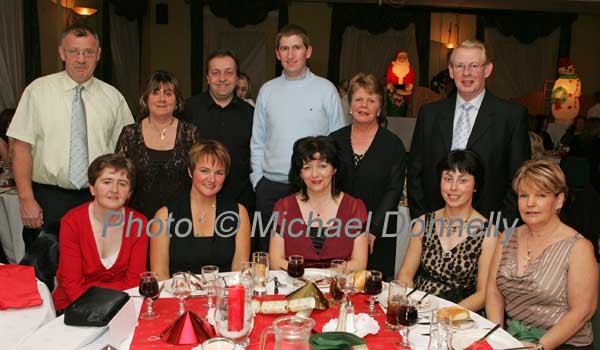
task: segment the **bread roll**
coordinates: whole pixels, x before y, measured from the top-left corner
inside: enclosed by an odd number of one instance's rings
[[[354,287],[359,290],[363,290],[368,272],[366,270],[362,270],[355,273],[354,274]]]
[[[468,310],[464,308],[457,306],[452,306],[448,307],[442,308],[437,311],[438,315],[438,317],[444,315],[451,315],[452,319],[453,322],[458,321],[466,320],[470,319],[470,315]]]

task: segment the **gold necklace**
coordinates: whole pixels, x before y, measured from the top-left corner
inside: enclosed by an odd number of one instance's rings
[[[452,233],[456,233],[457,232],[460,225],[455,226],[449,226],[450,225],[450,220],[456,220],[456,218],[450,219],[447,213],[447,209],[445,207],[444,210],[444,218],[446,223],[450,228],[450,230]],[[468,221],[471,215],[472,215],[473,209],[471,208],[469,212],[469,213],[465,219],[463,219],[464,224],[463,228],[468,225]]]
[[[164,141],[166,137],[166,133],[169,128],[173,125],[175,118],[176,117],[171,117],[171,121],[170,122],[165,128],[161,129],[160,129],[153,124],[150,117],[148,117],[148,121],[151,126],[160,134],[160,140],[163,141]]]
[[[198,221],[200,224],[204,223],[206,215],[208,214],[208,211],[204,209],[200,209],[199,213],[200,217],[199,216]],[[210,205],[210,209],[208,210],[212,211],[212,209],[216,208],[216,201]]]
[[[524,270],[527,270],[530,262],[532,261],[531,254],[533,250],[529,249],[529,238],[532,234],[531,230],[529,228],[528,230],[528,234],[526,238],[525,247],[527,252],[525,257],[523,257],[523,266]],[[557,225],[549,235],[543,238],[545,240],[551,238],[557,231],[560,226],[560,221]]]

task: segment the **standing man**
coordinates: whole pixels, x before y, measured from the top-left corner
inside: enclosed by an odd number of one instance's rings
[[[101,54],[100,42],[96,33],[86,25],[74,24],[63,31],[59,53],[65,65],[64,71],[36,79],[24,91],[7,134],[13,141],[13,169],[19,197],[21,217],[25,228],[58,227],[61,218],[67,211],[91,198],[88,188],[87,167],[99,155],[113,152],[119,135],[123,126],[133,123],[132,115],[122,95],[113,87],[93,77],[94,71]],[[30,230],[23,230],[26,247],[37,235]]]
[[[484,167],[484,181],[476,191],[473,204],[476,210],[486,217],[493,211],[502,211],[502,217],[507,219],[509,226],[518,215],[516,196],[511,188],[512,177],[522,162],[530,158],[530,150],[528,134],[527,111],[524,107],[499,98],[485,89],[485,81],[492,73],[493,65],[486,55],[485,47],[482,42],[466,40],[450,54],[449,73],[457,88],[457,95],[453,95],[446,99],[425,105],[420,110],[414,132],[408,166],[407,187],[410,212],[413,218],[438,209],[444,205],[440,192],[440,175],[436,164],[452,149],[468,149],[474,151],[481,157]]]
[[[186,101],[182,116],[183,120],[196,125],[202,138],[219,140],[227,147],[231,157],[231,170],[222,189],[221,194],[244,205],[250,214],[253,210],[255,199],[249,177],[250,171],[250,145],[254,108],[235,94],[236,85],[239,75],[239,61],[230,51],[215,51],[208,56],[206,67],[208,88],[206,92],[192,97]]]
[[[250,177],[256,192],[256,209],[265,225],[269,221],[275,201],[290,193],[288,181],[293,144],[298,138],[314,135],[327,135],[345,125],[340,99],[335,87],[331,82],[312,73],[307,66],[307,62],[313,52],[307,32],[299,26],[291,24],[282,28],[276,36],[276,55],[283,67],[282,75],[265,83],[261,88],[257,97],[251,143],[251,156],[252,172]],[[270,237],[266,236],[260,239],[258,249],[267,251]]]

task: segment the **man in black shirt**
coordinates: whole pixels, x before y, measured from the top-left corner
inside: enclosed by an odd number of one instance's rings
[[[249,104],[236,96],[234,92],[239,74],[239,60],[229,51],[217,51],[208,56],[206,67],[208,86],[208,91],[191,97],[186,102],[181,116],[183,120],[196,125],[202,138],[219,140],[228,148],[232,162],[230,172],[222,189],[221,194],[244,205],[251,216],[255,205],[255,196],[249,179],[250,169],[250,141],[252,128],[254,108]]]

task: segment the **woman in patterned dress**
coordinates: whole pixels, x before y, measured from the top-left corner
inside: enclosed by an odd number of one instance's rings
[[[536,349],[592,348],[593,335],[590,321],[597,306],[598,280],[598,271],[592,244],[579,233],[561,221],[559,213],[565,201],[567,187],[564,174],[558,165],[551,161],[543,160],[532,160],[526,162],[517,172],[513,181],[513,188],[518,195],[519,212],[525,225],[518,227],[505,245],[499,245],[494,258],[488,284],[486,311],[490,320],[498,324],[509,324],[512,328],[529,329],[529,334],[537,333],[533,341],[529,335],[525,346],[536,344]]]
[[[482,186],[483,170],[480,158],[474,152],[466,150],[454,150],[438,163],[438,170],[441,176],[441,194],[446,204],[443,208],[420,217],[412,227],[413,236],[410,241],[406,256],[397,277],[400,281],[408,283],[409,287],[413,287],[454,302],[473,311],[479,311],[485,306],[486,284],[490,265],[497,242],[494,226],[488,226],[487,219],[473,208],[473,194]]]

